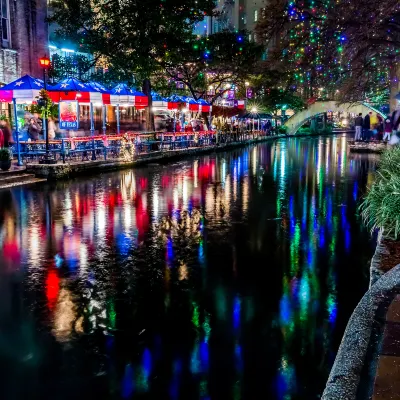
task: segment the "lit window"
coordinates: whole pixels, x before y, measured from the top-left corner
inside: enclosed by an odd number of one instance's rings
[[[255,10],[254,13],[254,22],[257,22],[258,20],[258,10]]]
[[[0,0],[1,4],[1,21],[2,39],[2,43],[3,47],[10,47],[11,43],[10,42],[10,29],[9,8],[9,0]]]
[[[252,34],[249,34],[249,41],[253,40],[252,39]]]

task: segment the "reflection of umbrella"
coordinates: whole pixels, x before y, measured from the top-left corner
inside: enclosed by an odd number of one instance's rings
[[[43,87],[43,81],[32,77],[28,75],[23,76],[23,77],[0,88],[0,102],[12,102],[15,98],[17,103],[22,103],[31,102],[35,100],[35,98],[39,96],[39,92]]]

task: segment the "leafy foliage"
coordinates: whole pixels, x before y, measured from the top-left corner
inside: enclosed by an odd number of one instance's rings
[[[248,36],[245,31],[239,32],[222,31],[202,38],[192,37],[192,40],[183,43],[179,52],[169,54],[161,64],[170,78],[177,82],[182,82],[188,89],[191,94],[195,99],[206,98],[212,103],[228,91],[237,86],[244,85],[246,79],[260,60],[263,50],[262,46],[248,40]]]
[[[265,95],[261,99],[263,105],[270,113],[276,114],[278,110],[285,109],[291,109],[295,111],[301,110],[305,108],[305,104],[302,98],[294,94],[290,91],[286,90],[273,88],[274,89],[267,89]]]
[[[353,1],[341,0],[334,2],[327,0],[316,1],[312,0],[303,1],[271,0],[264,12],[257,28],[258,37],[264,40],[269,49],[269,58],[266,68],[280,70],[284,84],[297,90],[305,97],[320,96],[320,87],[324,89],[326,98],[335,98],[341,101],[355,101],[389,94],[388,89],[391,84],[396,82],[397,73],[396,68],[400,53],[400,11],[397,0],[357,0]]]
[[[398,170],[400,163],[400,147],[395,147],[384,153],[378,168],[377,176],[361,206],[363,219],[368,226],[373,230],[380,229],[385,237],[393,239],[399,239],[400,235],[400,177]]]
[[[12,160],[13,156],[11,149],[7,148],[0,148],[0,161],[7,161]]]
[[[57,33],[60,37],[80,44],[80,51],[94,54],[96,59],[103,57],[105,63],[116,70],[120,70],[129,73],[145,73],[148,77],[155,71],[159,71],[160,63],[168,53],[172,53],[181,48],[182,44],[191,38],[194,24],[203,20],[204,16],[213,14],[214,0],[183,1],[151,0],[54,0],[52,4],[55,13],[48,19],[60,26]]]
[[[51,117],[58,118],[58,105],[52,102],[51,98],[45,89],[40,90],[39,95],[36,99],[37,99],[37,103],[32,103],[28,110],[32,113],[36,113],[40,114],[44,118]]]

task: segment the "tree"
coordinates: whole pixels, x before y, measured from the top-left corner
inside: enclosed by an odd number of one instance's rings
[[[162,65],[168,76],[176,82],[183,82],[194,99],[206,99],[212,104],[230,90],[244,85],[245,81],[256,67],[263,52],[262,46],[248,41],[246,32],[235,33],[228,31],[224,31],[201,38],[194,37],[189,41],[185,42],[179,52],[170,55],[163,61]]]
[[[271,88],[273,89],[267,89],[266,92],[260,99],[262,106],[269,112],[275,115],[277,114],[278,110],[285,110],[290,109],[295,111],[302,110],[305,106],[304,100],[300,97],[287,90],[281,89]]]
[[[399,61],[400,39],[400,13],[397,0],[357,0],[353,1],[341,0],[334,2],[327,0],[295,0],[291,1],[281,0],[273,0],[264,11],[257,28],[258,37],[263,39],[270,50],[268,67],[280,70],[286,83],[306,97],[318,96],[321,87],[329,98],[336,98],[340,101],[357,101],[382,95],[394,81],[398,82],[397,65]]]
[[[110,69],[136,75],[145,76],[143,88],[149,99],[151,106],[151,83],[149,79],[153,73],[159,73],[164,59],[182,48],[185,43],[192,38],[193,25],[203,20],[205,15],[212,15],[214,7],[214,0],[199,0],[195,1],[169,0],[54,0],[52,4],[54,12],[50,17],[49,21],[59,26],[56,32],[59,36],[79,44],[80,51],[93,54],[95,60],[103,59]]]

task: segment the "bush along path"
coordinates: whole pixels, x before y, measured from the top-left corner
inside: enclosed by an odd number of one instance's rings
[[[375,400],[400,399],[400,175],[399,171],[400,161],[400,147],[393,147],[383,154],[376,173],[376,178],[369,190],[361,206],[362,215],[365,223],[373,232],[379,230],[377,247],[371,263],[371,277],[370,288],[357,307],[350,319],[322,398],[324,400],[343,400],[370,399]]]

